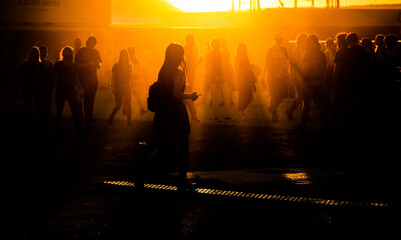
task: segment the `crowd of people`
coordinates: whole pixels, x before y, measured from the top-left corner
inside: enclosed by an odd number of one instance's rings
[[[281,34],[276,34],[274,38],[275,44],[267,51],[264,74],[269,87],[271,98],[270,111],[272,115],[272,121],[278,121],[277,106],[289,95],[288,87],[296,86],[296,96],[291,106],[284,112],[289,119],[293,121],[293,112],[301,103],[302,109],[302,115],[300,123],[297,127],[304,128],[309,119],[309,112],[312,99],[318,109],[323,128],[335,128],[347,131],[365,127],[372,117],[368,116],[368,108],[377,110],[383,107],[383,104],[389,104],[393,101],[399,101],[400,93],[400,76],[401,56],[397,36],[377,34],[374,42],[367,38],[359,39],[356,33],[339,33],[334,37],[326,40],[323,47],[316,34],[299,33],[296,40],[296,47],[288,54],[286,48],[282,46],[283,38]]]
[[[302,113],[297,128],[304,128],[311,119],[309,115],[312,102],[316,105],[323,127],[332,127],[353,128],[366,124],[368,107],[379,108],[383,100],[399,95],[400,63],[401,56],[397,36],[378,34],[374,40],[367,38],[359,39],[356,33],[340,33],[334,38],[329,38],[324,41],[319,40],[316,34],[298,33],[294,48],[288,49],[284,44],[283,34],[274,34],[274,45],[267,49],[263,71],[248,58],[248,46],[243,42],[238,44],[232,61],[224,39],[215,38],[211,40],[204,58],[200,54],[198,45],[193,35],[186,35],[184,49],[186,91],[192,92],[202,81],[203,93],[211,96],[209,106],[234,106],[233,91],[238,93],[236,110],[240,118],[247,118],[246,110],[253,100],[256,89],[255,85],[259,81],[270,97],[269,109],[273,122],[279,121],[278,108],[285,98],[293,98],[292,104],[284,113],[289,120],[294,120],[293,112],[300,107]],[[26,109],[28,123],[32,122],[33,106],[35,103],[41,125],[45,125],[49,115],[53,89],[56,85],[55,96],[56,115],[55,120],[55,134],[61,134],[61,122],[65,101],[69,103],[78,135],[83,135],[85,126],[90,126],[93,120],[93,110],[98,83],[97,72],[101,65],[102,60],[96,47],[97,39],[91,35],[83,48],[80,40],[76,39],[74,48],[67,46],[60,51],[60,60],[54,64],[47,59],[47,46],[32,47],[28,57],[20,68],[20,77],[23,83],[23,98]],[[133,95],[142,115],[148,111],[142,104],[142,96],[139,88],[140,66],[133,46],[121,50],[118,62],[113,65],[111,85],[115,98],[115,106],[110,114],[108,123],[113,124],[115,114],[121,109],[127,120],[127,124],[131,125],[132,114],[131,95]],[[199,122],[197,110],[192,100],[184,100],[192,121]],[[202,64],[203,68],[201,75],[199,69]]]
[[[75,41],[79,48],[75,49],[69,46],[64,47],[60,52],[60,60],[54,64],[50,61],[46,59],[47,55],[47,46],[33,46],[30,50],[28,58],[22,65],[20,71],[20,78],[22,82],[22,94],[27,116],[27,124],[32,125],[33,111],[35,105],[39,119],[40,128],[43,130],[47,122],[49,113],[53,86],[56,86],[55,95],[56,114],[55,119],[55,134],[59,137],[61,133],[61,124],[64,107],[66,100],[70,107],[77,133],[80,137],[84,136],[84,125],[90,125],[93,120],[93,110],[98,83],[97,72],[101,65],[102,60],[96,47],[97,41],[93,35],[87,39],[85,47],[79,47],[79,41]]]
[[[274,45],[267,50],[263,71],[249,59],[247,45],[242,42],[237,45],[234,60],[232,65],[230,54],[223,46],[223,39],[216,38],[211,41],[205,57],[204,70],[204,93],[211,95],[210,105],[222,106],[226,105],[233,106],[232,92],[238,92],[238,99],[236,109],[240,118],[246,118],[246,110],[254,98],[256,89],[255,85],[259,81],[270,97],[269,109],[272,122],[279,122],[278,108],[284,99],[294,98],[293,102],[284,113],[289,120],[295,120],[293,114],[295,109],[300,108],[302,113],[297,128],[303,129],[311,119],[310,114],[311,104],[315,105],[318,110],[322,128],[326,129],[333,128],[347,131],[352,129],[363,128],[373,118],[368,116],[368,107],[375,109],[383,109],[383,105],[396,101],[400,95],[400,84],[401,48],[395,35],[388,35],[378,34],[374,40],[364,37],[360,39],[356,33],[339,33],[333,38],[329,38],[323,41],[318,39],[318,35],[301,32],[297,36],[294,48],[287,48],[282,33],[274,34]],[[197,67],[200,60],[192,61],[188,66],[188,72]]]
[[[233,92],[238,90],[237,113],[240,118],[246,118],[246,110],[254,98],[255,84],[259,81],[269,93],[270,100],[269,109],[273,122],[279,121],[278,108],[284,99],[291,97],[293,101],[291,105],[284,113],[289,120],[294,120],[293,111],[300,106],[302,111],[300,122],[297,128],[305,128],[310,119],[309,115],[312,101],[317,108],[323,129],[362,130],[370,123],[380,118],[382,109],[399,112],[401,96],[400,74],[401,56],[398,40],[394,35],[377,35],[374,42],[367,38],[359,39],[356,33],[340,33],[321,44],[316,34],[301,33],[297,35],[295,47],[289,52],[283,44],[284,39],[281,33],[274,34],[274,45],[267,50],[263,72],[257,65],[250,62],[247,45],[243,42],[238,44],[233,63],[223,41],[217,38],[212,40],[204,60],[204,91],[212,96],[209,105],[215,107],[234,106]],[[70,107],[77,135],[84,137],[86,128],[91,126],[93,119],[93,111],[98,84],[97,70],[101,67],[102,60],[99,52],[96,48],[97,41],[94,36],[89,36],[84,47],[80,41],[75,41],[75,49],[67,45],[60,52],[60,60],[54,64],[47,59],[47,48],[43,46],[31,48],[28,57],[20,68],[20,78],[23,84],[22,95],[26,110],[28,124],[32,124],[34,104],[36,106],[41,129],[47,124],[52,98],[53,86],[55,86],[55,136],[61,136],[63,110],[66,100]],[[180,175],[179,189],[189,189],[191,185],[186,178],[189,148],[190,120],[200,122],[194,102],[200,96],[193,87],[199,80],[198,67],[203,61],[193,35],[187,35],[184,46],[173,42],[167,47],[164,62],[158,74],[158,80],[163,86],[168,97],[164,103],[168,105],[165,111],[154,113],[154,128],[160,134],[161,146],[149,156],[148,161],[153,162],[157,155],[173,157],[178,162]],[[112,72],[111,86],[115,99],[115,106],[109,116],[108,123],[113,124],[115,114],[122,108],[123,113],[127,119],[127,124],[131,125],[132,114],[131,95],[135,96],[141,114],[147,113],[147,109],[142,104],[139,88],[140,71],[139,61],[135,55],[135,47],[120,50],[118,62],[113,65]],[[291,89],[295,89],[295,94],[291,93]]]
[[[287,48],[282,34],[275,34],[274,39],[274,45],[267,50],[263,72],[256,64],[251,62],[248,56],[248,46],[242,42],[237,45],[235,55],[232,63],[230,54],[224,46],[226,41],[216,38],[211,41],[207,52],[205,56],[203,78],[203,93],[211,95],[210,106],[233,106],[233,93],[237,92],[238,99],[236,109],[239,117],[243,119],[247,117],[246,110],[255,97],[256,85],[258,81],[268,93],[270,100],[268,104],[272,122],[279,122],[279,114],[277,110],[284,99],[294,98],[293,102],[284,113],[289,120],[295,120],[293,114],[295,109],[300,108],[302,113],[296,128],[304,129],[311,119],[310,114],[311,105],[314,104],[318,110],[322,128],[327,129],[333,128],[347,131],[353,129],[362,128],[378,117],[368,117],[368,109],[383,109],[383,105],[391,105],[393,101],[398,101],[400,86],[401,49],[396,36],[379,34],[373,40],[365,37],[360,39],[356,33],[338,33],[335,37],[324,40],[319,40],[317,34],[308,34],[303,32],[298,34],[294,49]],[[200,63],[203,59],[191,48],[185,54],[187,65],[189,87],[187,91],[192,91],[195,80],[199,82],[199,77],[195,74]],[[196,111],[192,103],[186,102],[193,120],[197,120]],[[189,35],[190,42],[193,47],[193,36]]]

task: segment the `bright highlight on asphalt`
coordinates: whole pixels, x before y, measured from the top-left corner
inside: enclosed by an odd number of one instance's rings
[[[202,194],[239,198],[249,199],[272,200],[276,200],[288,202],[306,203],[320,205],[330,206],[353,207],[374,207],[383,208],[390,207],[390,203],[370,202],[359,202],[351,201],[335,200],[320,198],[316,198],[295,196],[283,195],[279,195],[260,193],[255,193],[245,192],[226,190],[216,189],[200,188],[196,188],[194,193]],[[176,186],[160,184],[144,184],[145,188],[154,190],[171,191],[176,191],[177,187]],[[130,187],[135,187],[135,184],[133,182],[125,181],[104,181],[105,184]]]

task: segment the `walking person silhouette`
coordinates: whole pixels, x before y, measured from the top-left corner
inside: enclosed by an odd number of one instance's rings
[[[162,90],[164,95],[163,106],[161,110],[155,113],[153,124],[155,129],[158,134],[160,142],[160,148],[149,155],[144,167],[145,172],[152,170],[152,166],[158,165],[157,159],[165,162],[172,159],[178,166],[179,175],[177,187],[179,191],[185,191],[193,189],[193,184],[188,181],[187,177],[189,154],[189,145],[190,123],[186,107],[183,101],[189,99],[193,101],[197,100],[199,96],[197,92],[187,93],[185,91],[186,81],[184,53],[184,48],[180,45],[176,43],[172,43],[166,49],[164,62],[158,74],[158,81]]]
[[[61,60],[55,63],[54,68],[54,72],[56,84],[56,91],[55,95],[56,105],[55,130],[56,137],[61,137],[61,130],[62,118],[65,102],[66,101],[68,102],[72,115],[75,127],[78,137],[84,137],[83,118],[81,100],[82,95],[84,94],[80,83],[78,79],[78,68],[77,64],[73,62],[73,50],[70,46],[65,46],[61,51]]]
[[[229,64],[227,55],[222,52],[221,47],[220,39],[214,38],[210,43],[212,50],[206,55],[205,68],[206,81],[207,81],[210,87],[210,90],[212,94],[212,99],[209,106],[213,106],[213,102],[218,101],[216,98],[220,97],[220,101],[219,106],[223,107],[225,103],[225,94],[227,86],[227,82],[228,68]]]
[[[132,94],[135,98],[136,101],[139,108],[140,115],[142,115],[148,112],[143,106],[142,103],[142,99],[141,94],[142,86],[140,66],[140,63],[136,55],[136,51],[135,47],[132,46],[127,48],[128,53],[130,62],[132,66],[132,79],[131,84]],[[125,114],[126,110],[124,106],[123,107],[123,114]]]
[[[279,116],[277,112],[277,109],[281,102],[287,97],[288,93],[286,82],[289,75],[289,56],[287,51],[285,47],[280,45],[283,43],[283,38],[282,34],[278,33],[274,35],[274,45],[268,49],[266,56],[265,65],[264,71],[262,76],[267,78],[271,98],[271,102],[269,110],[272,115],[272,122],[279,122]]]
[[[255,84],[257,80],[251,64],[250,64],[248,56],[248,51],[247,47],[245,43],[240,43],[237,48],[235,59],[235,65],[234,63],[238,84],[238,111],[241,118],[246,118],[245,110],[249,105],[252,101],[253,97],[253,91],[255,91]]]
[[[41,81],[41,73],[40,54],[39,47],[33,46],[30,50],[29,55],[26,61],[22,65],[20,71],[20,79],[23,85],[22,88],[22,97],[24,102],[26,113],[26,121],[28,129],[32,130],[33,125],[33,114],[34,106],[36,107],[36,111],[39,118],[40,126],[42,125],[42,121],[44,117],[43,88],[43,84]]]
[[[309,34],[306,41],[306,50],[305,55],[303,61],[303,80],[304,78],[303,90],[304,96],[303,94],[304,107],[302,111],[302,116],[301,123],[296,127],[301,128],[305,128],[305,127],[309,113],[311,101],[312,99],[314,101],[319,111],[320,116],[322,121],[322,128],[327,128],[327,116],[328,112],[326,98],[324,77],[326,69],[326,56],[322,50],[318,38],[315,34]]]
[[[371,83],[369,82],[370,78],[369,77],[370,57],[368,53],[359,43],[358,35],[355,33],[349,33],[346,38],[346,42],[348,43],[349,47],[348,61],[349,77],[347,85],[347,102],[349,105],[349,123],[348,121],[349,130],[360,130],[365,126],[364,119],[364,115],[368,108],[368,102],[371,97],[370,90]]]
[[[91,125],[93,120],[93,112],[95,97],[97,91],[98,85],[97,70],[100,69],[101,64],[102,60],[99,53],[97,49],[95,49],[97,42],[96,38],[94,36],[90,36],[86,42],[86,46],[79,49],[76,54],[75,61],[79,67],[79,71],[78,76],[84,91],[84,109],[85,115],[84,119],[86,125]]]
[[[123,103],[125,107],[125,112],[127,116],[127,124],[128,126],[132,125],[131,118],[132,111],[131,104],[131,95],[132,73],[132,66],[130,63],[128,54],[127,50],[121,50],[119,59],[118,63],[114,64],[112,71],[112,89],[115,97],[115,101],[116,105],[113,109],[109,117],[108,123],[111,125],[113,124],[115,114],[120,110]]]

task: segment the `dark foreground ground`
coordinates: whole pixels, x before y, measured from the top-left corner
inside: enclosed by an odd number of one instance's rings
[[[215,117],[204,110],[205,116],[200,123],[192,123],[192,132],[190,142],[190,171],[188,176],[201,188],[229,190],[276,196],[269,199],[259,199],[196,193],[182,194],[172,191],[145,189],[145,193],[138,193],[134,187],[105,184],[105,181],[119,181],[134,182],[140,164],[156,147],[150,113],[135,118],[133,126],[127,126],[120,116],[112,127],[108,125],[106,119],[113,106],[112,97],[107,90],[101,90],[98,94],[95,112],[96,122],[88,131],[87,139],[77,139],[73,130],[72,122],[67,113],[64,123],[64,135],[62,139],[56,140],[52,133],[53,116],[50,117],[48,132],[41,138],[36,129],[29,131],[25,128],[23,114],[17,98],[5,97],[2,101],[1,121],[2,134],[4,185],[7,191],[4,195],[7,227],[13,239],[205,239],[213,238],[228,239],[391,239],[398,235],[399,221],[395,209],[399,187],[399,134],[391,132],[392,126],[381,125],[382,130],[355,135],[348,135],[310,130],[302,131],[293,130],[293,124],[282,117],[279,124],[271,123],[263,105],[250,107],[256,117],[241,122],[232,115]],[[176,174],[172,172],[149,176],[147,182],[174,185]],[[302,200],[292,202],[295,197]]]

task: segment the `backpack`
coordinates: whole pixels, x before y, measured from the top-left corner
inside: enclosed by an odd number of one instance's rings
[[[166,104],[166,96],[165,89],[163,89],[162,85],[159,81],[155,81],[149,88],[147,101],[148,109],[149,110],[154,113],[163,111],[163,109]]]

